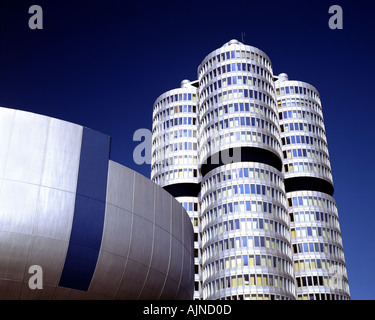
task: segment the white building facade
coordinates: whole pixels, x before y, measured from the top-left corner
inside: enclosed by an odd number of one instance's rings
[[[180,202],[188,204],[187,197],[193,197],[196,210],[189,211],[196,233],[196,261],[199,265],[196,269],[196,278],[200,280],[195,293],[195,299],[350,299],[336,206],[333,197],[333,184],[319,96],[315,88],[298,81],[297,95],[307,95],[300,108],[287,109],[284,89],[289,81],[285,73],[275,78],[269,56],[257,48],[232,40],[205,57],[198,68],[198,80],[193,82],[183,81],[180,88],[166,92],[155,101],[153,119],[152,180],[167,190]],[[300,197],[308,199],[308,205],[313,206],[316,200],[320,207],[302,208],[308,212],[316,208],[325,220],[314,220],[307,228],[317,236],[313,239],[300,238],[303,227],[293,214],[298,212],[293,202]],[[195,111],[191,116],[195,121],[185,120],[189,113],[180,120],[176,120],[176,110],[184,112],[185,104],[189,105],[189,91],[194,99]],[[311,130],[309,137],[289,136],[290,122],[296,123],[296,128]],[[298,249],[301,243],[312,243],[317,245],[321,251],[308,251],[309,256],[302,256]],[[331,288],[333,283],[329,272],[331,265],[340,271],[340,289]],[[291,146],[290,139],[306,146],[295,151]],[[311,270],[311,261],[314,261],[314,272],[306,273],[307,262]],[[309,121],[295,121],[301,112]],[[283,119],[285,111],[287,117],[291,111],[292,121]],[[190,130],[196,134],[186,135],[184,130]],[[296,152],[300,159],[292,158]]]

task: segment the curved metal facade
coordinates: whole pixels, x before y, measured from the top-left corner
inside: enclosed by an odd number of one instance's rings
[[[0,299],[191,299],[193,295],[194,264],[193,255],[193,229],[187,213],[177,201],[165,191],[141,175],[110,160],[110,137],[75,124],[39,115],[0,107]],[[28,282],[31,276],[27,269],[32,265],[39,265],[43,271],[43,289],[30,289]]]

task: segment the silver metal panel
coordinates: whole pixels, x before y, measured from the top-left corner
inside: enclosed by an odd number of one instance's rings
[[[33,289],[35,290],[30,289],[28,282],[29,281],[26,281],[22,283],[22,287],[20,295],[20,299],[23,300],[49,300],[53,299],[53,296],[56,288],[57,287],[44,284],[43,285],[43,289],[39,290],[40,289]]]
[[[40,187],[39,199],[37,208],[37,212],[33,231],[35,235],[52,238],[59,240],[69,241],[75,205],[75,194],[55,189]]]
[[[150,180],[139,174],[135,172],[134,193],[134,213],[135,213],[149,220],[154,221],[154,192],[155,184],[151,183]]]
[[[151,263],[151,268],[155,269],[167,275],[168,269],[168,264],[170,256],[170,248],[171,234],[163,229],[157,226],[155,226],[154,244]]]
[[[82,138],[82,127],[67,122],[51,119],[49,127],[48,137],[46,146],[41,184],[48,187],[55,188],[72,192],[76,191],[78,173]]]
[[[106,201],[110,204],[127,210],[132,211],[133,201],[133,195],[134,175],[134,171],[127,168],[115,162],[109,161],[107,193],[107,197]]]
[[[42,169],[47,137],[49,123],[49,119],[50,118],[29,113],[16,111],[15,120],[9,147],[4,177],[8,179],[26,182],[35,184],[39,184],[41,180]]]
[[[159,299],[162,300],[167,300],[176,299],[176,297],[177,291],[179,287],[179,283],[172,279],[168,277],[167,276],[166,282],[163,289],[162,293]]]
[[[98,294],[107,296],[114,297],[122,278],[126,264],[126,259],[117,255],[105,251],[101,251],[98,260],[94,275],[89,288],[88,293]]]
[[[193,256],[194,246],[194,231],[193,226],[190,219],[187,215],[184,215],[183,218],[183,223],[184,221],[183,228],[184,226],[183,241],[184,245],[187,249]]]
[[[106,208],[104,224],[102,240],[101,249],[118,255],[124,257],[128,256],[130,242],[130,238],[132,222],[132,214],[127,211],[109,204],[107,204]]]
[[[5,279],[0,279],[0,300],[17,300],[19,299],[22,286],[22,282],[20,281],[11,280]]]
[[[89,292],[87,292],[85,298],[85,300],[113,300],[113,297],[107,296],[100,294],[93,293]]]
[[[19,280],[23,280],[25,275],[25,271],[27,267],[27,262],[29,251],[31,244],[32,240],[32,236],[16,233],[0,231],[0,278],[5,279]]]
[[[182,226],[183,228],[182,221],[182,215],[186,213],[180,203],[173,199],[172,202],[172,228],[171,232],[178,240],[183,241],[183,236],[182,238],[183,233]]]
[[[151,268],[150,267],[149,271],[145,284],[144,289],[141,294],[139,298],[142,300],[154,299],[158,298],[161,293],[163,286],[165,281],[166,275],[158,271]]]
[[[6,161],[7,158],[10,139],[13,125],[14,122],[15,110],[0,107],[0,151],[1,149],[0,156],[0,178],[3,178]]]
[[[156,188],[155,191],[155,224],[158,225],[164,229],[169,231],[171,228],[171,206],[172,198],[170,194],[161,188]]]
[[[25,279],[29,279],[31,277],[28,273],[28,267],[32,265],[38,265],[42,267],[43,273],[43,284],[57,286],[59,281],[60,277],[65,261],[66,254],[68,247],[69,242],[42,237],[34,236],[29,253],[29,256],[25,275]]]
[[[56,288],[53,299],[56,300],[81,300],[85,299],[86,293],[87,292],[83,291],[62,287],[56,287]]]
[[[168,277],[173,278],[176,282],[180,283],[181,272],[183,268],[183,263],[182,258],[183,260],[182,249],[182,243],[178,241],[173,237],[172,236],[171,253],[170,265],[169,270]]]
[[[141,292],[148,272],[148,267],[132,260],[128,260],[125,271],[124,275],[115,298],[120,299],[124,299],[133,300],[137,299]]]
[[[184,292],[185,290],[187,294],[187,299],[192,299],[194,291],[191,287],[191,283],[194,282],[194,270],[193,266],[194,252],[191,252],[186,249],[183,252],[184,257],[183,258],[183,268],[181,276],[180,287],[180,291],[182,287]]]
[[[32,234],[36,210],[39,191],[39,186],[15,181],[3,180],[0,197],[0,230],[28,234]]]
[[[151,257],[153,240],[153,223],[134,214],[133,219],[132,235],[131,244],[129,254],[129,259],[139,262],[149,267]]]

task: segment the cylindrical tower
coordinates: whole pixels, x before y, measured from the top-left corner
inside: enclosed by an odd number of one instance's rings
[[[181,82],[181,88],[174,89],[166,92],[157,98],[154,104],[153,113],[152,140],[152,149],[151,180],[161,186],[176,198],[184,207],[188,213],[192,222],[194,230],[194,239],[195,285],[194,299],[201,299],[201,289],[200,246],[198,193],[200,192],[200,173],[198,169],[198,106],[197,81],[191,83],[188,79]]]
[[[336,204],[332,197],[334,190],[326,136],[319,92],[312,85],[299,81],[290,81],[284,72],[279,76],[275,84],[276,89],[283,155],[283,167],[288,203],[288,211],[291,223],[291,231],[296,282],[297,299],[349,299],[350,296],[341,235]]]
[[[202,238],[203,299],[295,299],[294,275],[290,239],[290,230],[282,172],[282,152],[271,62],[267,55],[258,49],[233,40],[206,56],[198,69],[199,83],[199,131],[200,169],[202,176],[201,206]]]

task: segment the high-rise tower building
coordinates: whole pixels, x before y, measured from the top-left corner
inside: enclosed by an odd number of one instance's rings
[[[267,55],[259,49],[242,44],[234,40],[208,55],[198,68],[199,86],[199,143],[202,180],[202,190],[200,195],[202,224],[201,228],[202,240],[203,297],[207,299],[221,299],[225,298],[238,299],[250,298],[267,299],[293,299],[295,292],[289,226],[282,172],[282,154],[271,62]]]
[[[202,299],[202,294],[200,253],[200,240],[199,203],[198,194],[200,191],[200,174],[198,165],[199,161],[198,142],[198,101],[197,82],[192,82],[185,80],[181,82],[181,88],[174,89],[167,92],[158,97],[154,104],[153,114],[152,147],[152,156],[151,179],[161,186],[176,198],[184,207],[188,213],[193,224],[194,232],[194,253],[195,275],[195,284],[194,299]]]
[[[198,68],[198,80],[193,82],[183,81],[180,88],[169,91],[160,96],[154,103],[152,165],[151,179],[171,193],[188,210],[196,232],[196,287],[195,298],[218,299],[350,299],[336,206],[333,197],[333,185],[319,95],[314,87],[301,82],[289,82],[285,73],[274,77],[270,59],[263,51],[232,39],[223,46],[207,55]]]
[[[291,234],[296,282],[297,299],[343,299],[350,298],[348,282],[337,208],[335,201],[332,197],[334,190],[326,136],[321,103],[318,91],[312,85],[299,81],[290,81],[285,73],[280,75],[275,83],[276,89],[282,142],[285,185],[288,201],[288,208],[291,224]]]

